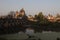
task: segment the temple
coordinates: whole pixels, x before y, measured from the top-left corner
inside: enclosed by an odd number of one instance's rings
[[[19,11],[20,12],[16,11],[16,15],[15,16],[16,18],[20,18],[24,16],[25,14],[25,10],[23,8]]]

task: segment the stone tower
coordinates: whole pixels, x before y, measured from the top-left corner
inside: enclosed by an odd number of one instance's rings
[[[25,10],[22,8],[19,13],[22,17],[23,16],[25,15]]]

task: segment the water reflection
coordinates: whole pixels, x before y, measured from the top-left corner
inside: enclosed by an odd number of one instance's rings
[[[6,38],[6,39],[15,39],[18,40],[18,39],[41,39],[41,40],[59,40],[60,37],[60,32],[44,31],[42,33],[38,33],[38,32],[35,33],[33,32],[33,33],[31,33],[32,35],[29,36],[29,35],[27,35],[29,32],[24,33],[24,32],[21,31],[15,34],[7,34],[7,35],[1,35],[0,38]],[[31,37],[29,38],[29,37]],[[30,32],[31,32],[31,31]],[[33,33],[34,33],[34,34]],[[33,36],[32,35],[33,35]]]

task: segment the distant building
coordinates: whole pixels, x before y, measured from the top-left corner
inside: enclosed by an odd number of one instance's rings
[[[48,21],[53,22],[55,22],[56,21],[54,16],[50,15],[47,16]]]
[[[14,18],[15,16],[15,12],[14,11],[10,11],[8,15],[6,15],[6,18],[11,19],[9,18]]]
[[[32,15],[29,15],[28,18],[28,20],[33,21],[33,19],[34,19]]]
[[[57,17],[56,20],[58,22],[60,22],[60,17]]]
[[[18,17],[19,13],[20,12],[16,11],[15,17]]]
[[[34,19],[36,18],[31,15],[29,15],[28,18],[28,20],[33,21],[35,21],[36,23],[37,19]]]
[[[25,10],[22,8],[19,13],[22,17],[23,16],[25,15]]]
[[[23,19],[24,20],[28,19],[30,21],[35,21],[36,22],[38,20],[34,19],[36,18],[30,15],[27,17],[25,13],[25,10],[23,8],[19,11],[20,12],[16,11],[15,18]]]
[[[5,18],[7,17],[5,16],[0,16],[0,18],[4,19]]]
[[[23,8],[18,12],[17,10],[16,13],[15,18],[20,18],[21,20],[24,15],[25,17],[25,10]]]

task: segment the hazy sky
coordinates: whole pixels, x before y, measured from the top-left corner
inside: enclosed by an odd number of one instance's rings
[[[50,13],[50,14],[55,15],[57,13],[59,13],[60,15],[60,0],[0,0],[0,15],[6,15],[8,12],[13,11],[17,11],[18,9],[18,11],[22,8],[24,8],[26,12],[27,15],[32,14],[30,15],[34,15],[42,11],[44,15],[45,14],[46,15]]]

